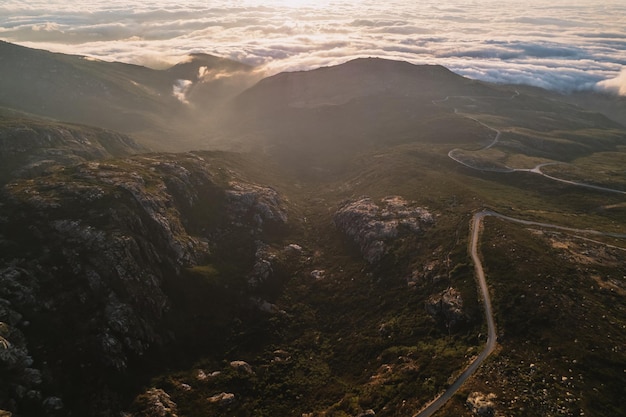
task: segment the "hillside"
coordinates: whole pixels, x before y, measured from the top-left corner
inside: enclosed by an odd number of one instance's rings
[[[141,146],[128,136],[111,131],[86,126],[74,125],[36,117],[32,115],[0,108],[0,182],[4,183],[11,178],[24,177],[34,177],[60,168],[89,160],[108,159],[146,152],[146,148]]]
[[[483,83],[461,77],[440,66],[420,66],[402,62],[369,58],[354,60],[338,66],[303,72],[283,73],[264,79],[225,105],[210,122],[222,138],[215,143],[229,149],[249,149],[268,154],[290,167],[299,175],[317,175],[342,169],[356,152],[369,152],[381,147],[410,143],[452,144],[470,149],[477,143],[488,143],[495,135],[495,129],[502,127],[508,131],[501,141],[503,146],[510,145],[515,153],[537,156],[546,156],[561,152],[560,160],[567,155],[579,156],[623,143],[623,126],[600,114],[556,100],[551,94],[531,89],[523,94],[513,88]],[[544,146],[551,147],[546,155],[540,155]],[[590,135],[596,135],[595,140],[588,140]],[[571,138],[566,145],[563,137]]]
[[[206,99],[207,95],[223,98],[240,89],[239,85],[224,85],[223,80],[199,77],[199,72],[246,73],[252,68],[236,62],[201,54],[192,55],[182,62],[168,69],[158,70],[123,63],[99,61],[80,56],[67,55],[32,49],[0,41],[0,106],[65,121],[96,126],[132,134],[143,141],[144,145],[156,150],[188,150],[188,144],[180,133],[190,121],[189,106],[184,103],[184,94],[192,95],[193,90],[204,91],[198,105],[206,106],[214,101]],[[183,144],[172,143],[172,136]]]
[[[562,101],[545,91],[474,82],[440,67],[364,58],[338,66],[272,76],[233,96],[233,89],[213,102],[210,85],[201,82],[212,64],[232,74],[247,73],[247,68],[209,56],[199,55],[163,72],[122,66],[115,83],[122,85],[140,72],[155,87],[159,80],[190,79],[187,121],[196,120],[195,126],[168,125],[170,147],[188,150],[190,144],[227,147],[239,151],[148,152],[139,144],[171,118],[149,126],[138,136],[44,118],[12,109],[0,111],[0,151],[3,180],[0,201],[0,412],[14,416],[189,416],[413,416],[449,386],[486,345],[485,313],[470,252],[472,228],[493,306],[497,337],[495,350],[438,411],[438,416],[519,415],[615,416],[624,414],[626,297],[623,260],[626,249],[626,129],[605,116]],[[78,58],[34,53],[39,59],[67,60],[76,66]],[[114,115],[115,94],[99,111]],[[157,115],[146,103],[145,114]],[[163,132],[149,140],[160,143]]]
[[[371,58],[354,60],[341,65],[304,72],[284,73],[264,79],[238,96],[216,116],[226,141],[236,140],[239,146],[267,152],[287,164],[295,164],[297,168],[322,171],[335,169],[349,160],[355,149],[364,150],[387,145],[414,141],[427,142],[440,142],[443,136],[453,142],[473,141],[485,132],[473,122],[457,117],[446,109],[433,105],[432,100],[456,92],[472,92],[491,91],[496,95],[505,93],[456,75],[440,66],[416,66],[412,64]]]

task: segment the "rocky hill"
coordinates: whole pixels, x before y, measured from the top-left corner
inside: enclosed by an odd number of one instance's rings
[[[198,348],[221,344],[208,336],[228,325],[214,318],[245,306],[245,297],[230,304],[218,297],[228,297],[227,287],[257,295],[272,278],[267,272],[253,289],[246,284],[257,260],[255,255],[265,239],[286,226],[288,218],[284,199],[273,189],[242,181],[213,162],[219,155],[158,155],[106,162],[87,162],[63,169],[44,177],[10,182],[3,191],[0,281],[0,319],[3,327],[2,364],[4,372],[1,385],[0,408],[44,411],[61,396],[66,407],[93,416],[100,407],[115,409],[119,392],[111,382],[129,378],[127,370],[149,352],[166,351],[169,344],[188,342]],[[234,256],[238,261],[238,270],[222,275]],[[204,293],[202,303],[189,299],[194,290]],[[207,336],[189,338],[198,332]],[[196,322],[201,316],[206,322]]]
[[[148,151],[144,147],[138,144],[128,136],[112,131],[90,127],[57,122],[6,109],[0,109],[0,182],[6,182],[9,178],[32,177],[66,166],[75,164],[89,160],[95,160],[126,156]]]

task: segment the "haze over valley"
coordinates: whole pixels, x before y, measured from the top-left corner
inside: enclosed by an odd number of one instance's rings
[[[8,2],[0,7],[0,417],[61,416],[193,417],[236,416],[364,417],[369,416],[625,416],[626,354],[626,63],[625,6],[620,2],[461,2],[280,1],[196,2]]]

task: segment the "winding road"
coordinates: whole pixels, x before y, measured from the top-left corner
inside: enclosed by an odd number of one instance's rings
[[[487,343],[481,352],[448,388],[448,389],[418,413],[414,417],[428,417],[433,415],[437,411],[460,389],[463,384],[480,366],[485,359],[492,353],[495,348],[497,339],[495,322],[493,314],[491,301],[481,261],[478,252],[478,241],[482,220],[486,216],[496,214],[489,211],[482,211],[473,216],[471,231],[470,248],[470,253],[474,264],[476,276],[481,291],[487,324],[488,332]]]
[[[497,338],[496,328],[491,301],[482,263],[478,251],[479,237],[483,219],[488,216],[496,217],[508,221],[528,226],[534,226],[588,235],[603,236],[626,239],[626,234],[605,232],[589,229],[580,229],[510,217],[490,210],[484,210],[474,214],[471,225],[469,251],[474,264],[475,274],[480,288],[488,331],[487,342],[481,352],[445,391],[413,417],[429,417],[433,415],[449,400],[456,394],[463,384],[480,366],[485,359],[492,353],[496,346]]]
[[[545,166],[559,164],[559,162],[551,162],[549,163],[543,163],[538,165],[531,169],[512,169],[511,173],[512,172],[529,172],[538,174],[552,180],[576,186],[597,190],[599,191],[615,193],[626,195],[626,192],[624,191],[594,185],[568,180],[563,179],[546,174],[540,170]]]
[[[416,414],[412,417],[431,417],[454,396],[469,377],[474,374],[488,356],[494,351],[497,341],[497,336],[491,301],[482,263],[478,251],[478,245],[483,219],[488,216],[496,217],[508,221],[528,226],[533,226],[589,235],[614,237],[615,238],[626,239],[626,234],[603,232],[590,229],[579,229],[551,224],[521,219],[508,216],[489,210],[484,210],[474,214],[472,218],[470,233],[469,250],[474,266],[476,278],[480,288],[488,331],[487,341],[481,353],[474,359],[448,388]],[[543,173],[540,168],[556,163],[542,163],[531,169],[490,170],[500,172],[532,172],[553,180],[573,185],[606,192],[626,194],[624,191],[561,179]],[[472,118],[472,119],[497,132],[493,141],[481,149],[488,149],[495,145],[501,135],[500,131]],[[485,169],[476,168],[454,157],[455,148],[447,154],[450,158],[461,164],[470,168],[485,171]],[[433,101],[434,104],[447,101],[449,96],[442,100]],[[520,93],[516,92],[510,99],[514,99]]]
[[[456,156],[455,154],[464,150],[456,147],[448,152],[448,157],[460,164],[469,168],[481,171],[490,172],[508,173],[517,172],[528,172],[540,175],[551,180],[567,184],[604,192],[616,193],[626,195],[626,191],[619,190],[575,181],[568,180],[552,176],[541,171],[542,167],[550,165],[562,164],[562,162],[551,162],[538,164],[533,168],[529,169],[511,168],[507,166],[503,168],[495,168],[477,167]],[[488,144],[477,151],[487,150],[497,145],[502,135],[502,131],[486,124],[474,117],[464,116],[478,123],[487,128],[496,132],[494,139]],[[436,105],[447,101],[452,97],[448,96],[440,100],[433,100],[432,103]],[[481,97],[461,96],[452,96],[454,98],[466,98],[475,101],[475,99]],[[516,90],[514,94],[506,99],[511,101],[521,94]],[[458,108],[453,108],[455,114],[458,114]],[[491,98],[498,98],[496,97],[488,97]]]

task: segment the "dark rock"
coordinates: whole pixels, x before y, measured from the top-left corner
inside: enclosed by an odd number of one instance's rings
[[[45,410],[50,413],[56,412],[62,410],[64,407],[63,401],[60,398],[52,396],[53,397],[48,397],[43,401],[43,405]]]
[[[251,288],[256,288],[269,280],[274,272],[272,264],[277,259],[277,254],[267,245],[257,241],[257,249],[255,255],[255,261],[251,271],[248,275],[248,283]]]
[[[428,313],[435,318],[440,318],[444,320],[447,328],[453,328],[467,321],[467,316],[463,309],[463,301],[459,291],[451,287],[439,294],[434,295],[428,298],[425,306]]]
[[[495,405],[493,401],[496,397],[494,393],[486,394],[479,392],[471,392],[466,400],[466,404],[469,409],[474,415],[482,417],[491,417],[495,416]]]
[[[226,191],[226,199],[231,219],[234,223],[239,224],[244,221],[254,226],[261,231],[267,222],[275,226],[281,226],[287,223],[288,217],[286,212],[283,206],[283,202],[277,191],[269,187],[243,183],[238,181],[230,183],[230,189]]]

